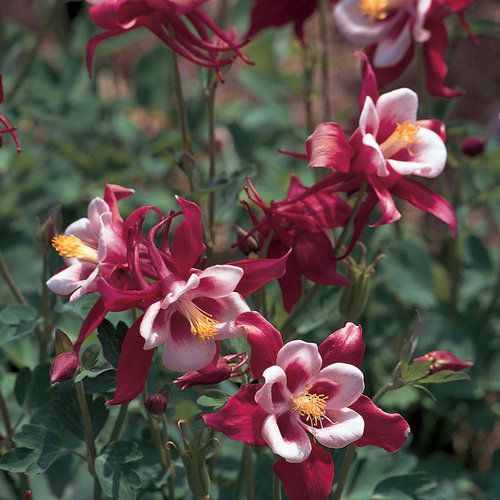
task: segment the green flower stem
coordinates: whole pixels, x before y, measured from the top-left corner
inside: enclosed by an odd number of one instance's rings
[[[250,445],[244,444],[244,453],[245,470],[247,493],[247,500],[255,500],[254,476],[253,463],[253,451]]]
[[[109,441],[110,442],[118,440],[125,421],[129,404],[127,403],[120,406],[120,410],[114,425],[110,436]]]
[[[340,500],[343,491],[345,487],[349,472],[351,466],[354,458],[356,449],[354,445],[350,444],[346,449],[346,451],[339,475],[339,477],[335,491],[333,496],[333,500]],[[374,395],[372,399],[373,403],[377,402],[389,391],[401,387],[394,384],[394,380],[392,380],[385,385]]]
[[[18,302],[24,305],[29,305],[27,300],[17,286],[10,272],[1,252],[0,253],[0,273],[4,279],[5,282]]]
[[[11,438],[13,433],[13,429],[11,424],[11,420],[6,401],[1,391],[0,389],[0,412],[3,421],[6,434],[9,438],[9,442]]]
[[[49,276],[49,251],[44,248],[43,267],[41,278],[42,296],[42,303],[43,325],[40,329],[38,337],[39,343],[39,363],[41,364],[47,361],[47,348],[50,341],[53,327],[53,321],[54,317],[53,308],[51,304],[51,295],[46,283]]]
[[[206,92],[207,99],[208,121],[208,135],[209,157],[209,184],[212,184],[216,176],[216,155],[215,132],[215,108],[217,84],[217,76],[214,71],[211,71]],[[212,249],[215,244],[215,212],[216,196],[213,184],[209,193],[208,208],[209,242]]]
[[[311,49],[307,47],[303,47],[302,53],[303,57],[302,90],[302,94],[304,109],[306,117],[306,122],[307,134],[312,133],[315,124],[314,121],[312,101],[313,101],[313,87],[314,65],[314,58],[311,53]]]
[[[168,421],[165,413],[162,416],[162,444],[165,449],[165,456],[167,463],[167,469],[169,470],[169,474],[167,479],[167,483],[169,494],[169,500],[175,500],[175,468],[172,461],[170,449],[166,444],[169,440],[168,433]]]
[[[87,446],[87,457],[90,472],[94,479],[94,500],[101,500],[101,488],[95,469],[95,460],[97,456],[97,450],[95,444],[91,418],[86,399],[84,389],[83,382],[81,381],[75,383],[77,397],[82,417]]]

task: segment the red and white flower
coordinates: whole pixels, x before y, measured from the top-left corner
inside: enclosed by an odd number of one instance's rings
[[[361,393],[364,387],[363,376],[359,368],[363,360],[365,347],[360,326],[349,323],[332,334],[319,346],[301,341],[294,341],[284,345],[280,333],[257,312],[247,312],[238,317],[236,324],[244,328],[251,348],[250,369],[254,379],[265,378],[263,383],[242,385],[239,391],[229,399],[224,407],[216,413],[205,414],[203,418],[208,425],[235,440],[258,446],[268,445],[281,458],[273,465],[273,471],[283,483],[288,497],[292,500],[307,498],[326,499],[331,490],[334,473],[332,456],[323,450],[319,444],[332,448],[340,448],[351,443],[357,446],[375,445],[391,452],[399,450],[405,444],[409,431],[409,425],[399,414],[387,414]],[[309,433],[316,439],[311,441]]]
[[[90,202],[86,218],[82,218],[70,224],[62,235],[57,235],[53,238],[52,243],[57,252],[64,258],[66,267],[51,277],[47,282],[49,289],[58,295],[70,295],[69,302],[74,302],[82,296],[97,291],[97,278],[104,273],[111,279],[113,274],[116,270],[126,266],[127,253],[126,242],[123,230],[123,220],[118,211],[117,202],[122,199],[131,195],[135,191],[116,185],[107,184],[105,190],[104,199],[97,197]]]
[[[379,84],[383,86],[400,76],[410,63],[413,57],[416,44],[422,44],[424,57],[427,89],[431,95],[450,98],[462,95],[463,91],[447,88],[444,82],[448,70],[443,56],[447,46],[447,33],[444,18],[454,13],[458,14],[463,24],[473,41],[477,41],[462,13],[474,0],[340,0],[334,8],[334,12],[337,26],[347,39],[353,43],[366,47],[366,52],[375,70]]]

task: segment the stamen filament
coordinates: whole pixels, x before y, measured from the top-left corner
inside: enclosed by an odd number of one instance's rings
[[[310,393],[308,390],[310,387],[300,392],[297,397],[291,396],[290,399],[294,410],[298,412],[300,416],[304,417],[309,424],[313,426],[317,426],[321,424],[323,418],[326,418],[326,403],[329,397],[323,394]]]
[[[219,321],[215,319],[208,313],[190,301],[185,301],[180,308],[182,313],[190,323],[190,329],[192,334],[197,336],[200,341],[204,342],[208,340],[212,340],[217,334],[217,326]]]
[[[417,135],[421,127],[412,123],[411,121],[406,121],[402,123],[398,123],[394,131],[380,146],[380,148],[385,158],[390,158],[395,154],[402,149],[406,149],[410,155],[411,153],[410,146],[418,141]]]
[[[399,7],[401,3],[401,0],[359,0],[359,8],[363,15],[370,18],[373,21],[381,20],[385,20],[389,15],[391,11]]]

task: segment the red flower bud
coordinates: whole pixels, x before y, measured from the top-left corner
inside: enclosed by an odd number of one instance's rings
[[[467,156],[474,157],[480,155],[484,152],[487,141],[486,137],[476,136],[466,136],[462,141],[460,147],[463,154]]]
[[[77,356],[74,351],[73,351],[60,354],[56,357],[52,365],[50,372],[51,383],[53,384],[59,382],[61,382],[72,379],[76,372],[79,366],[79,360]]]
[[[26,490],[25,494],[24,495],[24,500],[31,500],[32,498],[32,491],[30,490]]]
[[[161,415],[166,412],[168,401],[167,397],[164,394],[159,393],[153,394],[148,396],[144,404],[148,412],[155,415]]]
[[[209,385],[216,384],[229,378],[243,375],[246,371],[238,371],[241,366],[247,361],[248,355],[247,353],[242,353],[221,357],[218,359],[216,367],[210,370],[190,371],[175,380],[174,383],[179,384],[181,391],[192,386],[201,385]]]
[[[418,357],[413,360],[415,362],[431,362],[430,368],[430,372],[434,373],[445,370],[456,371],[461,371],[473,365],[474,363],[462,360],[449,351],[441,350],[435,350],[437,351],[432,351],[422,356]]]

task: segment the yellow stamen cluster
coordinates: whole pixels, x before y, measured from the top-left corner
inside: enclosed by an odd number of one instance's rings
[[[380,147],[385,158],[391,158],[396,153],[402,149],[406,149],[411,154],[410,146],[418,141],[417,135],[421,127],[418,125],[414,124],[410,121],[406,121],[402,123],[398,123],[394,131]]]
[[[379,20],[383,20],[388,17],[391,6],[390,0],[360,0],[359,7],[363,15],[368,16],[372,21]]]
[[[191,333],[197,336],[200,341],[204,342],[208,340],[212,340],[217,334],[217,329],[216,327],[219,322],[206,312],[192,302],[188,302],[182,306],[182,312],[188,320],[190,324]]]
[[[329,397],[323,394],[310,393],[307,388],[300,392],[297,397],[291,396],[291,402],[294,410],[299,412],[300,416],[305,417],[306,421],[313,426],[317,426],[321,424],[323,418],[325,418],[326,412],[326,403]]]
[[[88,261],[94,263],[98,263],[98,252],[96,249],[84,242],[74,235],[55,235],[52,240],[52,244],[53,246],[60,256],[67,258],[76,258]]]

